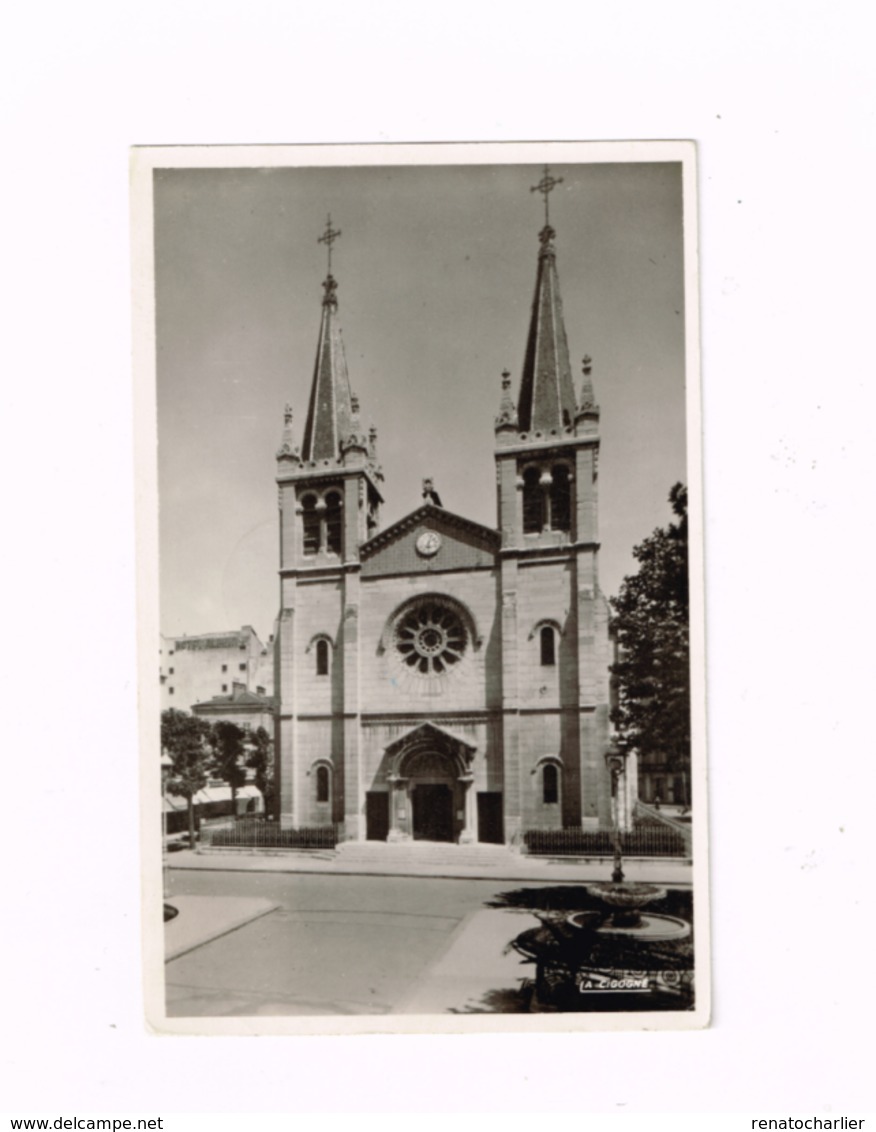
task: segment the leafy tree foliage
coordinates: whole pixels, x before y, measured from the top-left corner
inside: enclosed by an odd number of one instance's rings
[[[669,772],[689,772],[690,760],[690,701],[688,547],[687,489],[680,482],[672,488],[669,498],[676,519],[665,528],[658,528],[632,551],[640,566],[637,573],[624,579],[617,597],[611,599],[619,658],[612,667],[616,688],[616,703],[611,714],[621,746],[663,763]]]
[[[246,775],[243,763],[245,732],[235,723],[228,721],[217,721],[212,728],[213,752],[210,768],[217,777],[228,783],[231,791],[232,813],[236,815],[237,811],[236,798],[238,789],[246,783]]]
[[[251,736],[252,747],[246,766],[255,770],[255,784],[264,797],[266,813],[273,813],[274,791],[273,743],[265,727],[259,726]]]
[[[210,753],[211,728],[207,722],[178,709],[172,708],[161,712],[161,745],[172,761],[166,788],[172,793],[186,798],[188,805],[188,820],[190,845],[194,844],[195,833],[194,802],[195,795],[207,784]]]

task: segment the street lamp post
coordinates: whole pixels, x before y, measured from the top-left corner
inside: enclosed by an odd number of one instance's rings
[[[168,777],[173,763],[166,750],[162,750],[161,761],[162,833],[162,860],[163,894],[164,899],[169,895],[168,872],[167,796],[166,790]]]
[[[253,757],[257,750],[257,745],[254,740],[250,731],[248,730],[244,733],[243,748],[244,768],[249,768],[252,761]],[[246,777],[249,782],[249,776],[245,770]],[[245,814],[248,812],[245,806]],[[266,815],[262,814],[263,818]]]
[[[614,846],[612,882],[620,884],[624,881],[620,836],[620,777],[625,772],[626,756],[614,739],[605,756],[607,766],[610,774],[613,838],[613,848]]]

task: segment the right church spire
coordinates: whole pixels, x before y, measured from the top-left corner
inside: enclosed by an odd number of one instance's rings
[[[539,234],[540,245],[535,293],[533,301],[517,411],[519,431],[528,433],[539,432],[546,436],[559,434],[575,426],[576,404],[556,264],[555,232],[549,222],[549,194],[563,179],[552,177],[546,165],[541,181],[530,190],[544,194],[545,224]]]

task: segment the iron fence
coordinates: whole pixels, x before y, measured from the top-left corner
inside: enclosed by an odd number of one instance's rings
[[[333,850],[338,843],[338,825],[330,825],[283,830],[277,822],[258,818],[252,818],[201,826],[201,846],[206,847]]]
[[[560,829],[553,830],[536,829],[525,831],[523,841],[526,852],[533,856],[613,857],[615,845],[612,832],[607,830]],[[643,825],[620,833],[620,846],[622,855],[632,857],[689,857],[690,853],[684,836],[674,829],[661,825]]]

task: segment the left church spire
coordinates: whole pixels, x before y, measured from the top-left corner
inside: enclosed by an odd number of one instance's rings
[[[340,459],[342,442],[351,434],[353,424],[352,399],[342,336],[338,320],[337,282],[331,272],[332,245],[342,233],[333,228],[329,214],[325,230],[317,241],[326,245],[328,260],[326,277],[323,283],[322,313],[316,358],[302,448],[302,457],[305,462]]]
[[[366,435],[360,423],[358,399],[351,391],[343,340],[338,318],[338,283],[332,273],[332,246],[341,235],[340,229],[334,229],[329,213],[324,232],[317,240],[327,248],[327,275],[322,284],[323,292],[321,318],[315,363],[301,449],[295,446],[292,434],[292,409],[286,405],[283,440],[278,454],[307,464],[344,462],[345,453],[357,450],[369,460],[374,460],[375,430]]]

